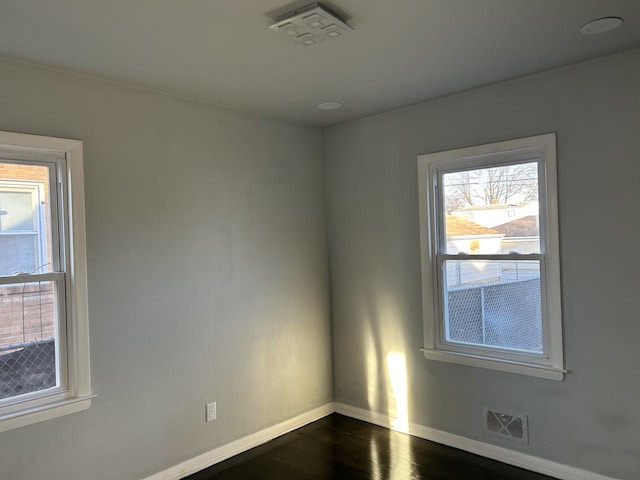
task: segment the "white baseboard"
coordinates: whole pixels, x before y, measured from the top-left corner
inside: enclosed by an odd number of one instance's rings
[[[511,465],[564,480],[617,480],[602,475],[541,458],[493,445],[417,424],[409,423],[405,433],[462,450]],[[397,420],[386,415],[340,403],[335,403],[335,411],[340,414],[394,430]]]
[[[170,468],[152,475],[143,480],[178,480],[255,447],[265,443],[291,431],[320,419],[334,412],[334,403],[328,403],[324,405],[285,421],[206,452]]]
[[[146,478],[143,480],[178,480],[255,447],[265,443],[291,431],[320,419],[334,412],[380,426],[396,430],[397,420],[386,415],[340,403],[327,403],[327,404],[265,429],[204,453]],[[518,467],[564,480],[618,480],[613,478],[537,457],[432,428],[412,423],[408,423],[403,431],[417,437],[452,447]]]

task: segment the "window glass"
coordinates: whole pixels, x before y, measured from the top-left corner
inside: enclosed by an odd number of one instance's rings
[[[51,231],[51,212],[49,196],[49,170],[47,166],[2,162],[0,166],[0,275],[13,275],[17,273],[43,273],[52,271],[52,255],[53,249]]]
[[[6,187],[0,191],[0,232],[34,231],[37,229],[36,224],[36,206],[33,191],[25,191],[21,189],[8,189]]]
[[[543,327],[541,313],[540,278],[540,260],[515,261],[486,259],[468,260],[443,260],[443,341],[447,342],[513,350],[538,354],[543,353]],[[522,163],[461,170],[442,174],[442,217],[445,227],[443,253],[450,255],[491,255],[540,253],[538,174],[538,162]]]
[[[534,253],[540,253],[539,211],[538,192],[538,162],[533,162],[451,172],[442,174],[444,218],[446,231],[446,244],[445,253],[458,254]]]
[[[445,341],[449,342],[516,350],[538,354],[543,352],[540,282],[540,268],[539,261],[454,260],[445,262],[444,274],[445,322]]]
[[[41,282],[27,282],[0,286],[0,400],[52,388],[58,386],[58,376],[56,370],[56,347],[57,299],[55,282],[47,281]]]

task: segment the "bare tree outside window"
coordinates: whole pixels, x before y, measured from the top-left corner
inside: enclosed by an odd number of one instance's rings
[[[556,191],[547,189],[555,187],[555,133],[422,155],[418,158],[424,319],[424,350],[425,358],[519,373],[556,380],[564,379],[562,348],[558,244]]]
[[[444,185],[446,194],[445,203],[445,209],[447,213],[471,206],[494,205],[504,205],[534,201],[538,200],[538,181],[537,162],[509,165],[450,173],[446,175]]]
[[[443,269],[444,295],[447,301],[445,333],[446,340],[451,342],[487,346],[537,353],[542,353],[543,345],[540,293],[540,273],[539,262],[519,259],[514,261],[456,259],[444,259]],[[534,162],[514,164],[499,164],[444,173],[441,177],[446,239],[445,253],[455,255],[497,255],[505,253],[539,253],[538,212],[538,164]]]

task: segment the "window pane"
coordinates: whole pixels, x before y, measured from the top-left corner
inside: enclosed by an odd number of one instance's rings
[[[0,235],[0,275],[12,275],[19,272],[34,272],[37,266],[38,250],[38,237],[34,234],[28,234],[24,235]]]
[[[12,275],[16,273],[44,273],[52,271],[51,207],[49,197],[49,170],[46,166],[4,162],[0,162],[0,275]]]
[[[445,341],[450,342],[486,346],[536,353],[543,353],[543,340],[541,308],[540,266],[539,261],[490,261],[457,260],[444,262],[443,274],[444,278],[445,332]]]
[[[34,191],[22,189],[16,189],[13,191],[4,191],[0,190],[0,231],[4,232],[21,231],[36,231],[36,223]]]
[[[538,164],[534,162],[449,173],[443,174],[442,178],[444,201],[444,217],[446,236],[445,253],[452,254],[463,253],[467,254],[540,253],[539,228],[538,179]]]
[[[0,285],[0,399],[52,388],[57,385],[56,364],[56,333],[57,299],[55,282],[47,281],[5,285]]]

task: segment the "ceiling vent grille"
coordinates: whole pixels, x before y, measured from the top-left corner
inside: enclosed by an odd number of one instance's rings
[[[338,37],[354,30],[348,25],[345,20],[340,18],[338,14],[317,3],[313,3],[295,11],[286,14],[278,18],[275,23],[268,28],[275,32],[283,34],[295,41],[306,46],[310,46],[325,40]]]
[[[484,407],[484,431],[487,433],[512,440],[521,443],[528,444],[528,416],[525,414],[510,412],[506,412],[492,408]]]

